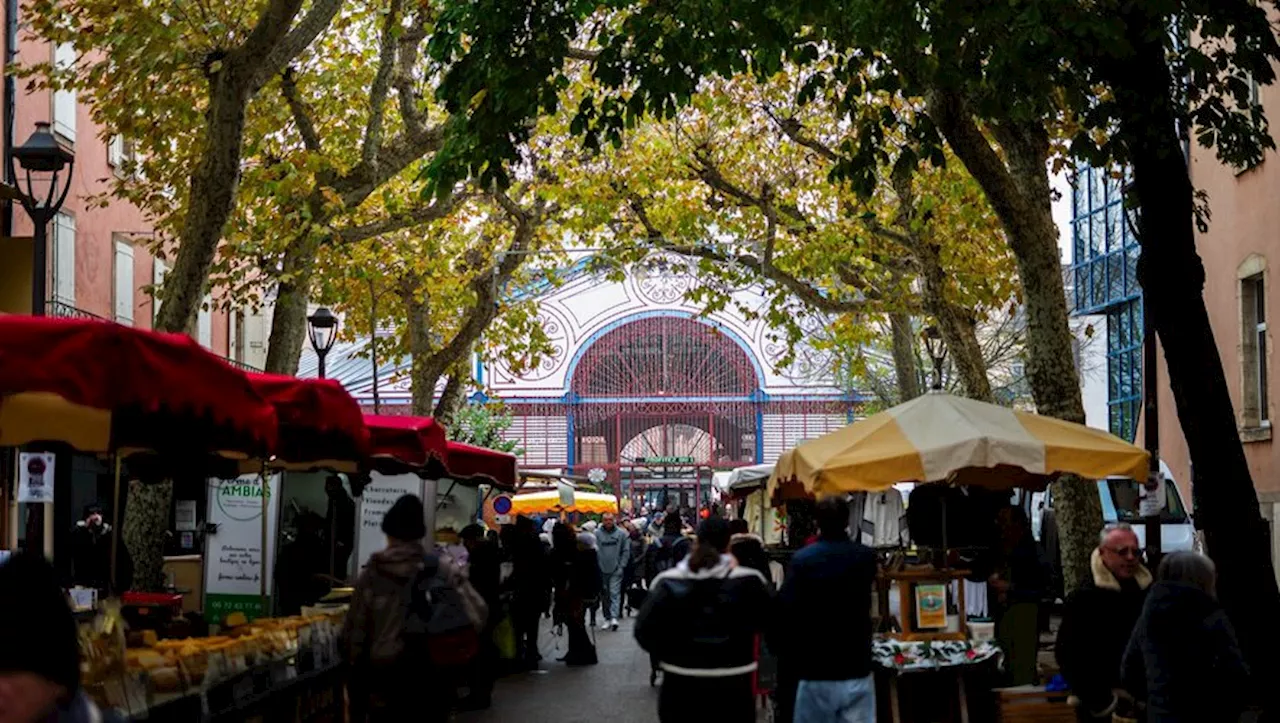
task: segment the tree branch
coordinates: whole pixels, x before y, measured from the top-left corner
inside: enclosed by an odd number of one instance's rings
[[[282,73],[281,91],[292,114],[299,133],[307,150],[318,153],[322,151],[322,143],[308,109],[298,90],[295,73],[293,67],[289,67]]]
[[[287,35],[289,29],[302,6],[304,0],[271,0],[259,16],[257,22],[246,39],[235,52],[236,56],[244,61],[247,67],[256,74],[257,67]]]
[[[427,205],[416,207],[371,223],[341,228],[334,231],[335,240],[340,243],[353,243],[418,226],[443,218],[452,212],[460,198],[451,195],[443,199],[439,199]]]
[[[600,56],[600,51],[594,50],[590,50],[579,48],[569,48],[565,56],[567,59],[590,62],[595,62]]]
[[[268,36],[269,42],[255,51],[245,51],[245,66],[252,72],[248,89],[251,95],[306,49],[330,24],[343,4],[343,0],[314,0],[310,10],[281,39],[280,34],[289,27],[290,22],[300,8],[302,0],[271,0],[272,5],[289,3],[296,6],[281,29]],[[253,40],[252,36],[245,44],[246,49]]]
[[[430,18],[425,11],[420,11],[415,17],[409,28],[403,32],[400,38],[397,64],[395,68],[394,83],[397,93],[401,116],[406,128],[413,129],[420,134],[426,130],[422,113],[417,104],[419,97],[415,87],[415,80],[413,70],[419,56],[421,45],[429,33],[428,22]]]
[[[362,143],[361,152],[362,161],[367,164],[375,165],[382,144],[386,101],[390,90],[392,77],[396,70],[398,45],[397,40],[400,30],[403,0],[390,0],[389,10],[384,21],[380,42],[378,66],[369,93],[369,114]]]
[[[795,117],[779,118],[769,113],[779,126],[783,133],[794,142],[813,151],[825,159],[832,162],[838,162],[840,158],[839,154],[828,145],[805,134],[802,124]]]
[[[654,246],[680,254],[709,260],[725,264],[735,264],[759,269],[762,276],[778,284],[815,309],[830,313],[846,313],[864,311],[866,304],[862,299],[841,299],[829,296],[807,282],[774,266],[771,261],[747,253],[726,253],[702,244],[677,245],[669,241],[650,219],[642,201],[638,196],[631,194],[628,199],[629,207],[644,230],[649,240]]]

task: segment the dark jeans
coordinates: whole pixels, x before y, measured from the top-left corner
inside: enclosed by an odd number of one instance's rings
[[[752,723],[756,720],[755,703],[750,674],[721,678],[696,678],[664,673],[659,700],[659,719],[661,723],[702,723],[709,720],[718,723]]]

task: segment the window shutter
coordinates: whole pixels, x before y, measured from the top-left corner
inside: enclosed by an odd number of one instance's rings
[[[212,312],[211,307],[212,301],[211,296],[206,295],[202,302],[198,317],[197,335],[197,339],[200,344],[208,349],[212,349]]]
[[[153,271],[152,284],[158,293],[163,284],[168,270],[167,264],[161,258],[155,258],[153,264]],[[158,295],[153,293],[153,306],[152,320],[153,326],[158,316],[162,302]]]
[[[122,166],[125,159],[125,142],[123,136],[116,134],[111,137],[108,146],[108,161],[111,166],[118,169]]]
[[[134,249],[128,242],[116,241],[115,246],[115,318],[117,322],[127,325],[134,325]]]
[[[53,112],[54,130],[68,140],[74,142],[76,135],[76,113],[77,107],[76,94],[74,90],[60,90],[54,92],[54,105]],[[64,70],[71,68],[75,63],[75,52],[72,43],[64,43],[56,46],[54,56],[54,64],[57,69]]]
[[[56,216],[54,224],[54,282],[53,287],[55,300],[73,307],[76,303],[75,282],[76,269],[75,262],[75,238],[76,230],[74,217],[61,213]]]

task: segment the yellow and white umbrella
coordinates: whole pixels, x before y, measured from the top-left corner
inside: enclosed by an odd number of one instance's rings
[[[618,513],[618,501],[613,495],[580,491],[574,491],[572,506],[562,506],[560,494],[557,489],[516,495],[512,497],[512,507],[511,514],[538,514],[548,512],[575,512],[601,514],[608,512]]]
[[[883,490],[898,482],[929,482],[946,481],[989,488],[1040,488],[1058,474],[1074,474],[1090,479],[1120,476],[1145,479],[1148,462],[1146,451],[1117,437],[1089,427],[938,392],[927,394],[793,448],[781,456],[769,481],[770,496],[776,499],[797,495],[818,495],[845,492]]]

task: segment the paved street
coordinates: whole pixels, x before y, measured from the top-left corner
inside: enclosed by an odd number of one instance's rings
[[[656,720],[657,689],[648,685],[649,666],[648,657],[636,644],[631,632],[632,619],[624,619],[618,632],[597,631],[596,638],[600,665],[582,668],[571,668],[555,661],[563,652],[568,640],[554,638],[544,625],[541,648],[544,660],[539,671],[510,676],[499,681],[494,692],[494,706],[488,711],[458,715],[454,719],[460,723],[497,723],[517,720],[527,723],[650,723]]]

